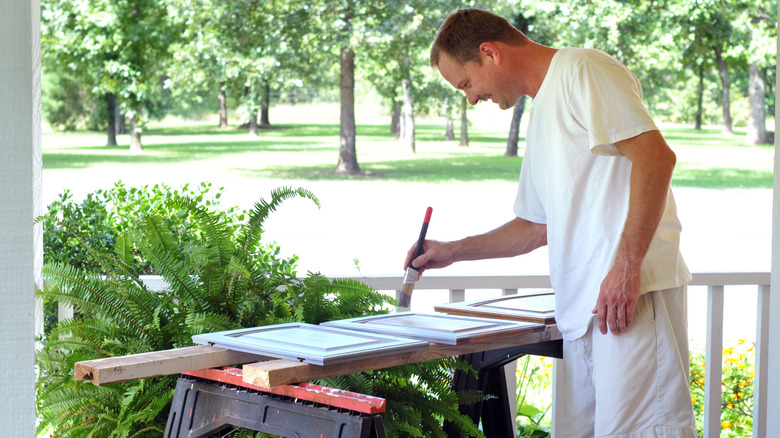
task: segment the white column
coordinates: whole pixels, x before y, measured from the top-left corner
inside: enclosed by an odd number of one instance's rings
[[[40,47],[40,0],[22,0],[0,2],[0,303],[0,352],[0,387],[0,429],[4,436],[35,437],[35,395],[34,386],[35,290],[40,281],[40,270],[42,259],[42,242],[40,226],[34,226],[34,217],[41,212]]]
[[[775,152],[774,175],[772,234],[772,257],[769,323],[768,357],[767,406],[767,427],[766,432],[768,437],[775,437],[780,436],[780,137],[777,128],[780,124],[780,117],[776,111],[775,122]],[[776,93],[776,100],[780,95],[776,82],[775,87]],[[780,38],[778,38],[778,48],[780,48]],[[776,72],[780,74],[780,68],[776,68]],[[778,60],[780,60],[780,51],[778,51]],[[780,3],[777,10],[780,11]]]

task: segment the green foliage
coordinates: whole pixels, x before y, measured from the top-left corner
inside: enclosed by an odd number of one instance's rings
[[[157,437],[163,433],[175,384],[176,376],[157,377],[99,387],[72,379],[75,362],[190,346],[194,334],[295,321],[315,324],[329,320],[384,313],[394,300],[352,280],[330,280],[313,272],[299,279],[294,270],[294,260],[283,260],[261,242],[264,221],[286,198],[306,198],[319,205],[317,198],[305,189],[278,188],[272,192],[270,201],[260,200],[242,224],[192,194],[181,193],[153,201],[133,191],[137,204],[155,208],[136,218],[138,211],[128,207],[121,216],[129,224],[117,237],[113,247],[87,237],[92,230],[72,228],[78,232],[71,236],[83,250],[85,262],[75,266],[59,260],[46,262],[43,271],[47,285],[39,294],[44,299],[73,305],[79,317],[61,321],[43,337],[37,359],[40,375],[37,383],[39,434],[50,433],[55,437]],[[388,398],[386,424],[390,436],[443,436],[442,421],[452,421],[465,436],[482,436],[476,425],[458,412],[458,404],[479,399],[479,393],[463,398],[451,390],[451,369],[466,366],[452,358],[437,361],[338,377],[321,383]],[[146,266],[163,277],[168,286],[164,292],[150,291],[141,278]],[[66,211],[73,221],[85,217],[76,204],[56,211]],[[198,230],[196,237],[182,244],[180,226]],[[141,267],[136,261],[145,260],[149,264]]]
[[[754,368],[755,356],[755,346],[746,344],[744,340],[740,340],[738,345],[723,349],[720,416],[721,420],[721,436],[730,438],[741,437],[752,437]],[[691,393],[697,429],[701,435],[703,429],[703,421],[705,394],[705,357],[703,349],[699,348],[691,353],[690,373],[691,385]]]
[[[222,188],[212,195],[212,184],[204,182],[194,188],[187,184],[178,189],[173,189],[165,184],[147,185],[140,188],[128,188],[119,180],[112,188],[88,193],[80,203],[75,200],[72,193],[67,189],[53,202],[49,205],[45,214],[38,219],[44,226],[44,257],[47,262],[56,261],[93,271],[100,272],[97,261],[91,258],[80,240],[84,240],[94,249],[113,249],[117,243],[127,243],[121,237],[131,230],[139,229],[147,217],[164,217],[175,241],[183,247],[195,247],[202,239],[202,231],[197,222],[193,222],[189,212],[176,207],[171,201],[178,197],[186,197],[205,207],[217,207],[222,194]],[[219,213],[222,219],[230,227],[234,228],[245,216],[235,207],[230,207]],[[136,262],[148,273],[155,273],[147,260],[140,259]]]
[[[527,355],[518,360],[517,381],[517,413],[518,435],[522,437],[539,438],[546,438],[550,436],[550,430],[552,399],[551,395],[552,379],[551,372],[553,358]]]

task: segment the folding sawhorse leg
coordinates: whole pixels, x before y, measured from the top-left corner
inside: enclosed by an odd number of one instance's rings
[[[515,393],[508,394],[506,375],[502,367],[507,364],[527,354],[562,358],[562,340],[556,340],[521,346],[504,348],[458,356],[467,363],[477,372],[476,378],[472,372],[455,371],[453,382],[453,388],[458,392],[466,390],[477,390],[495,397],[487,400],[469,405],[462,405],[459,410],[463,414],[468,416],[476,423],[482,420],[483,430],[487,436],[492,438],[515,437],[516,430],[515,421],[512,417],[509,403],[516,403]],[[444,429],[448,436],[456,437],[456,430],[452,424],[445,423]]]
[[[265,392],[244,384],[227,383],[221,378],[217,381],[185,374],[178,381],[164,437],[169,438],[210,438],[225,437],[239,428],[268,433],[283,437],[340,438],[385,438],[385,433],[381,415],[354,411],[309,400],[302,400],[299,393],[295,396],[282,395]],[[323,397],[343,397],[340,395],[328,395]],[[382,400],[382,411],[384,406],[383,399],[370,398],[376,400]],[[207,370],[213,373],[221,370]],[[234,377],[230,382],[238,382]]]

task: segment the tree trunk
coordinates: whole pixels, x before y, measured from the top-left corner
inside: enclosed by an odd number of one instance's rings
[[[115,94],[109,94],[107,97],[108,110],[107,125],[107,142],[106,146],[117,146],[116,131],[116,125],[117,97]]]
[[[465,147],[469,145],[468,128],[468,120],[467,116],[468,102],[466,96],[464,95],[461,100],[461,120],[460,141],[459,146]]]
[[[251,137],[258,137],[258,125],[257,108],[253,108],[250,114],[249,121],[249,130],[248,135]]]
[[[766,130],[766,115],[765,111],[766,107],[765,103],[766,93],[765,84],[762,70],[757,62],[752,62],[749,66],[749,102],[750,110],[745,144],[750,145],[769,143]]]
[[[229,126],[228,121],[228,117],[226,97],[226,93],[224,87],[224,83],[220,83],[220,88],[218,94],[218,98],[219,110],[218,108],[219,116],[219,128],[226,128]]]
[[[395,136],[396,139],[400,139],[401,131],[400,127],[401,119],[401,107],[402,103],[398,100],[394,100],[392,106],[391,127],[390,125],[391,134]]]
[[[125,115],[121,111],[120,105],[115,106],[115,120],[116,132],[119,136],[119,134],[127,134],[126,123]]]
[[[416,153],[415,146],[415,132],[414,109],[413,100],[411,92],[410,79],[403,79],[402,83],[403,105],[401,129],[401,141],[412,153]]]
[[[698,66],[698,72],[699,78],[697,94],[697,107],[695,123],[695,130],[702,130],[703,108],[704,80],[704,68],[703,64]]]
[[[264,89],[261,104],[260,125],[265,127],[270,126],[269,114],[270,100],[270,83],[266,80],[264,85]]]
[[[139,124],[140,113],[136,113],[131,119],[131,133],[130,152],[137,153],[143,153],[143,147],[141,141],[141,134]]]
[[[722,56],[722,47],[718,45],[714,47],[718,68],[722,84],[722,97],[723,121],[722,132],[726,134],[733,134],[730,110],[730,81],[726,63]]]
[[[452,101],[450,97],[446,97],[445,100],[445,112],[446,116],[445,125],[445,138],[447,141],[451,141],[455,140],[454,127],[454,121],[452,117]]]
[[[356,137],[355,114],[354,91],[354,59],[355,55],[352,48],[347,47],[342,49],[340,61],[340,138],[339,161],[335,172],[339,174],[347,174],[352,175],[361,173],[357,160],[356,151]]]
[[[507,140],[507,147],[504,155],[507,157],[518,157],[518,146],[520,130],[520,125],[524,111],[526,98],[524,94],[515,105],[511,122],[509,134]]]
[[[451,141],[455,140],[454,127],[454,121],[449,115],[446,119],[445,124],[445,138],[447,141]]]

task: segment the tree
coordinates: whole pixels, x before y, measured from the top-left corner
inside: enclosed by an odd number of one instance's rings
[[[428,51],[432,38],[447,12],[455,7],[455,3],[450,1],[434,2],[427,0],[416,0],[407,2],[394,4],[393,9],[384,15],[385,19],[379,26],[375,36],[367,41],[365,51],[367,68],[361,70],[392,109],[394,119],[398,117],[398,137],[405,149],[415,154],[415,112],[429,112],[432,105],[441,106],[439,90],[435,90],[430,86],[435,79],[429,75]]]
[[[637,77],[642,85],[644,103],[655,117],[665,116],[676,117],[683,109],[679,103],[680,85],[688,79],[682,60],[683,43],[678,30],[681,17],[686,17],[688,1],[684,0],[658,2],[651,0],[630,0],[618,2],[611,0],[596,0],[585,2],[573,0],[554,1],[550,0],[528,2],[522,9],[524,17],[529,21],[529,32],[535,41],[554,47],[585,47],[599,49],[613,56],[627,66]]]
[[[352,175],[362,173],[357,160],[356,145],[356,134],[354,88],[355,54],[353,49],[347,45],[341,48],[340,66],[341,70],[340,79],[340,138],[339,159],[335,173],[347,174]]]
[[[776,18],[776,9],[759,1],[748,12],[749,20],[745,20],[750,26],[750,42],[746,51],[748,57],[749,71],[748,92],[750,109],[745,144],[751,145],[772,143],[773,139],[766,130],[766,91],[765,66],[774,66],[777,35]]]
[[[460,112],[461,116],[460,133],[460,139],[459,146],[464,147],[469,146],[468,125],[469,124],[467,114],[469,103],[467,98],[464,94],[461,98]]]
[[[340,70],[339,79],[340,101],[340,141],[338,163],[334,173],[341,174],[354,175],[362,173],[357,160],[354,91],[355,84],[356,50],[365,46],[365,41],[375,34],[373,30],[384,20],[390,6],[386,3],[376,0],[317,0],[307,5],[306,27],[308,36],[309,50],[318,53],[310,58],[309,62],[317,62],[326,63],[324,56],[333,61],[337,58]]]
[[[161,0],[49,0],[42,4],[42,17],[45,24],[44,29],[45,53],[56,61],[46,63],[73,71],[80,70],[85,71],[83,86],[105,104],[104,120],[111,136],[111,124],[115,122],[116,103],[131,120],[131,151],[142,151],[141,134],[146,118],[160,109],[163,98],[162,87],[166,63],[170,56],[168,49],[179,32],[170,19],[166,4]],[[116,143],[110,138],[108,144]]]
[[[520,129],[520,123],[524,112],[526,99],[527,96],[523,95],[515,105],[513,110],[513,114],[510,126],[510,130],[507,139],[507,147],[504,155],[507,157],[518,157],[518,145]]]

